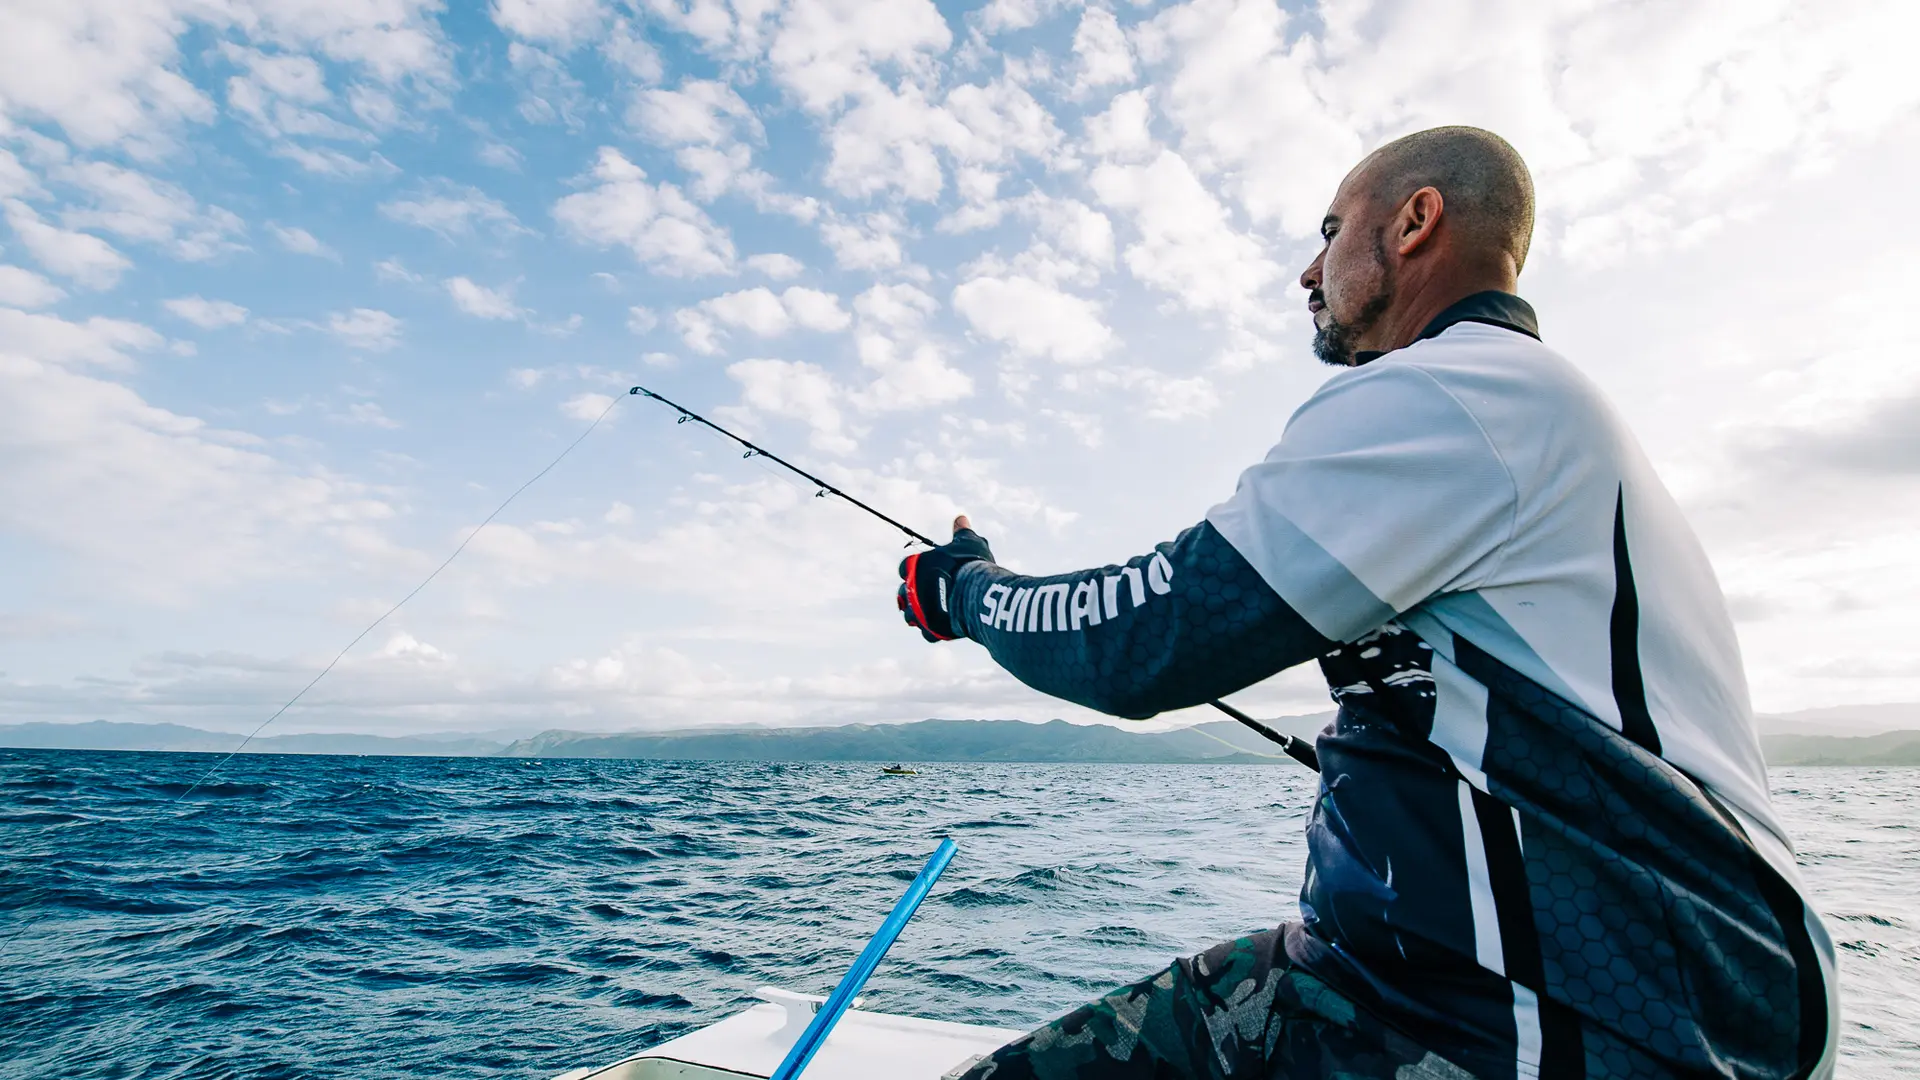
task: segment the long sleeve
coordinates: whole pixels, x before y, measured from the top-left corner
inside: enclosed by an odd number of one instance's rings
[[[1292,609],[1212,525],[1204,522],[1125,564],[1044,577],[1026,577],[985,561],[968,565],[958,574],[954,624],[968,637],[984,645],[997,663],[1032,688],[1112,715],[1138,719],[1215,699],[1324,653],[1333,646]]]

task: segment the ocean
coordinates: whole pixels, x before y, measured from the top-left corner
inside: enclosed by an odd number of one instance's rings
[[[876,765],[280,756],[238,756],[184,802],[180,795],[215,759],[212,755],[0,750],[0,1078],[550,1077],[575,1066],[604,1063],[748,1005],[759,984],[824,994],[943,835],[957,839],[961,852],[866,989],[868,1009],[1025,1028],[1181,955],[1294,915],[1313,778],[1288,766],[937,765],[914,777],[881,777]],[[1844,1002],[1841,1077],[1868,1080],[1920,1073],[1920,769],[1794,768],[1774,772],[1775,791],[1841,955]]]

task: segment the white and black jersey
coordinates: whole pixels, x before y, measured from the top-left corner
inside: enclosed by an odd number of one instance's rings
[[[1539,340],[1531,308],[1508,293],[1480,293],[1443,312],[1415,343],[1336,375],[1293,415],[1279,443],[1199,525],[1125,565],[1035,579],[978,563],[961,571],[954,623],[1030,686],[1118,715],[1133,717],[1200,703],[1317,657],[1340,710],[1317,744],[1322,768],[1295,960],[1481,1077],[1823,1077],[1831,1073],[1837,1009],[1831,945],[1800,884],[1790,844],[1772,809],[1735,634],[1706,555],[1631,435],[1592,383]]]

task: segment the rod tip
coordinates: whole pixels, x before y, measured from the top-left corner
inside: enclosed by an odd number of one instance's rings
[[[638,395],[643,394],[646,392],[643,387],[635,386],[630,389],[629,393],[632,395]]]

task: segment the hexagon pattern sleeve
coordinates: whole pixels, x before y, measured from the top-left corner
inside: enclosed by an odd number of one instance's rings
[[[1026,577],[985,561],[967,565],[958,576],[954,623],[968,637],[984,645],[996,662],[1032,688],[1105,713],[1135,719],[1207,702],[1325,653],[1332,646],[1288,605],[1210,523],[1203,522],[1125,564],[1044,577]]]

